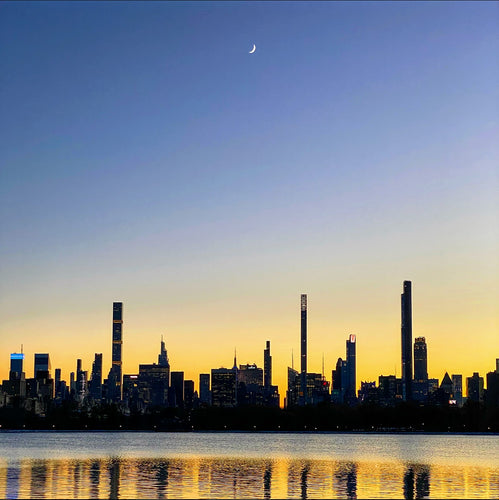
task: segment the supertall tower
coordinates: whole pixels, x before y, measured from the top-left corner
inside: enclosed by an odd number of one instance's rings
[[[266,341],[266,348],[264,351],[264,386],[267,390],[272,384],[272,358],[270,354],[270,341]]]
[[[300,391],[299,404],[302,406],[307,404],[307,295],[302,293],[301,298],[301,362],[300,385]]]
[[[403,400],[407,401],[412,399],[412,313],[412,304],[411,281],[403,281],[403,292],[401,296],[401,340],[402,382]]]
[[[347,372],[348,370],[347,384],[345,388],[346,392],[345,396],[347,399],[347,401],[353,403],[356,399],[356,335],[350,333],[349,338],[346,342]]]
[[[123,302],[113,302],[113,323],[112,346],[112,372],[113,372],[116,390],[114,393],[114,399],[121,400],[122,372],[122,343],[123,315]]]

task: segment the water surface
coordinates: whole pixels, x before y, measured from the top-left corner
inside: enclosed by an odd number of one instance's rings
[[[117,432],[0,432],[0,497],[11,498],[432,498],[499,498],[499,435],[442,435],[384,434],[197,432],[189,433]]]

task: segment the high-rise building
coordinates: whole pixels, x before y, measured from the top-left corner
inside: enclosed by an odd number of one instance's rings
[[[184,371],[177,371],[175,372],[171,372],[171,384],[172,398],[175,399],[170,399],[170,403],[176,407],[183,408],[184,404]]]
[[[211,383],[212,405],[218,407],[232,407],[236,406],[236,372],[232,369],[220,368],[211,370]]]
[[[478,402],[482,402],[483,400],[484,381],[483,377],[480,377],[478,372],[474,372],[472,377],[467,377],[467,394],[468,400]]]
[[[184,408],[188,410],[193,408],[194,398],[194,381],[192,380],[184,380]]]
[[[348,375],[347,378],[347,383],[345,386],[345,394],[346,400],[349,404],[353,404],[356,400],[356,335],[351,334],[346,342],[346,358]]]
[[[51,367],[50,358],[48,353],[40,354],[38,353],[34,355],[34,379],[50,379],[50,375]]]
[[[24,355],[23,353],[11,353],[10,358],[10,367],[9,380],[20,380],[23,372],[23,367]]]
[[[156,364],[139,364],[139,373],[137,381],[141,400],[145,406],[165,406],[170,404],[169,399],[170,393],[169,388],[170,368]],[[129,380],[133,385],[134,378]],[[171,403],[172,407],[175,403],[174,401]]]
[[[451,377],[452,381],[454,398],[455,399],[458,406],[462,406],[463,402],[462,385],[462,375],[458,374],[453,374]]]
[[[167,352],[165,345],[165,343],[162,336],[161,341],[161,348],[160,353],[158,356],[158,364],[161,366],[170,368]]]
[[[336,365],[336,369],[332,371],[332,378],[331,401],[334,403],[343,403],[343,399],[342,382],[342,366],[343,362],[342,358],[338,358]]]
[[[123,340],[122,336],[123,332],[123,302],[113,302],[113,313],[112,336],[112,365],[106,383],[106,387],[107,399],[113,402],[117,402],[121,401],[122,395],[122,348]]]
[[[102,353],[95,353],[94,360],[92,367],[91,378],[89,386],[90,397],[95,401],[100,401],[102,397]]]
[[[199,400],[202,405],[211,405],[210,382],[210,374],[200,374],[199,391]]]
[[[301,361],[300,384],[299,404],[302,406],[307,404],[307,295],[302,293],[301,298]]]
[[[288,388],[286,394],[286,399],[285,404],[286,408],[289,408],[298,405],[300,400],[301,382],[301,378],[299,372],[288,366]]]
[[[499,373],[499,358],[496,358],[496,372]]]
[[[417,401],[426,401],[428,394],[428,384],[427,361],[427,345],[424,337],[416,337],[414,343],[414,377],[412,391],[413,399]]]
[[[270,341],[266,341],[266,347],[264,351],[264,386],[267,390],[272,384],[272,358],[270,354]]]
[[[412,300],[411,281],[403,281],[403,292],[401,296],[401,342],[402,364],[402,381],[403,399],[406,401],[412,399],[412,380],[413,376],[412,371]]]
[[[499,408],[499,372],[497,371],[492,372],[488,372],[486,376],[487,384],[487,390],[485,398],[485,403],[487,407],[494,408]]]
[[[262,368],[258,368],[256,364],[247,364],[245,365],[240,365],[238,372],[238,383],[243,383],[247,385],[251,384],[258,385],[262,386],[264,377]]]

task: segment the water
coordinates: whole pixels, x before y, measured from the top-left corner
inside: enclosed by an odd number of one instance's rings
[[[499,498],[499,436],[457,435],[288,433],[208,433],[96,432],[5,432],[0,432],[0,497],[9,498],[430,498]]]

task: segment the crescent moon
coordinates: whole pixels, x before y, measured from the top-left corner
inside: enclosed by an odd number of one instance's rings
[[[249,51],[250,54],[254,53],[256,49],[256,45],[254,43],[252,50]]]

